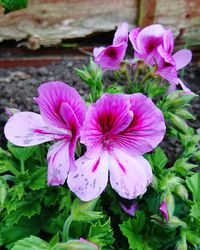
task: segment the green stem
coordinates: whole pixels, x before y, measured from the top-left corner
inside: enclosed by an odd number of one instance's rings
[[[65,222],[63,228],[62,238],[62,242],[67,242],[69,239],[69,229],[71,224],[73,220],[73,219],[72,215],[70,215]]]
[[[129,92],[132,93],[133,93],[133,83],[129,75],[127,70],[125,70],[124,73],[127,79],[129,87]]]
[[[140,83],[140,84],[144,84],[148,79],[152,77],[152,72],[148,72],[145,76]]]
[[[21,172],[24,173],[25,171],[24,161],[22,159],[20,162],[21,170]]]
[[[45,145],[41,144],[39,145],[38,146],[38,150],[40,162],[41,166],[45,166],[44,151],[44,146]]]

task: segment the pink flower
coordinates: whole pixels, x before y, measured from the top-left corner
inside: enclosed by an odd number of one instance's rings
[[[64,183],[68,175],[69,170],[75,169],[74,150],[75,152],[76,141],[80,134],[80,127],[83,123],[86,110],[86,104],[75,89],[62,82],[49,82],[41,85],[38,89],[39,97],[35,99],[39,106],[41,115],[31,112],[19,112],[15,114],[10,118],[5,126],[5,135],[7,139],[15,145],[27,147],[44,143],[50,141],[57,141],[54,145],[50,147],[47,158],[48,160],[48,183],[52,185],[58,185]]]
[[[147,187],[150,183],[152,179],[152,170],[147,160],[141,155],[152,150],[160,143],[163,138],[165,131],[164,117],[160,110],[156,107],[150,99],[140,93],[131,95],[115,94],[104,94],[96,103],[91,105],[87,112],[81,133],[81,142],[87,146],[87,151],[84,156],[80,157],[76,162],[77,169],[69,173],[68,181],[68,185],[73,192],[84,201],[88,201],[97,197],[102,193],[106,186],[108,181],[108,172],[110,172],[109,178],[112,186],[118,193],[121,196],[128,199],[132,199],[145,193]]]
[[[149,64],[157,67],[156,73],[168,81],[171,85],[170,89],[171,91],[176,89],[176,85],[180,84],[185,91],[189,90],[183,83],[177,75],[177,70],[181,69],[187,65],[191,61],[192,55],[191,51],[187,50],[188,49],[183,49],[177,52],[173,56],[172,54],[174,47],[174,40],[172,32],[169,30],[165,30],[162,26],[158,24],[154,24],[147,27],[142,30],[138,28],[134,29],[130,32],[129,37],[135,51],[134,56],[144,61],[145,64]]]
[[[95,244],[81,237],[79,240],[79,242],[83,242],[87,243],[92,246],[98,250],[98,246]]]
[[[136,211],[138,208],[138,204],[134,203],[128,206],[123,204],[124,203],[120,203],[120,205],[123,211],[131,216],[134,216]]]
[[[126,23],[122,23],[118,28],[114,35],[113,44],[107,47],[94,48],[94,51],[93,51],[95,59],[95,63],[99,64],[103,69],[113,70],[117,70],[120,68],[120,64],[124,58],[128,42],[128,24]]]
[[[167,209],[167,205],[166,201],[163,201],[161,204],[159,209],[165,218],[167,222],[169,219],[169,217]]]

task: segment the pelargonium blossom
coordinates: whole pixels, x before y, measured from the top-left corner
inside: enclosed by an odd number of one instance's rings
[[[169,217],[167,208],[167,204],[165,200],[163,201],[162,202],[159,208],[159,209],[165,218],[167,222],[169,219]]]
[[[83,123],[86,111],[86,106],[84,101],[75,89],[62,82],[48,82],[41,85],[38,89],[39,97],[35,99],[39,107],[41,115],[33,112],[17,112],[9,119],[5,126],[5,135],[8,140],[15,145],[24,147],[36,145],[51,141],[58,141],[50,147],[47,155],[48,163],[48,184],[55,185],[63,184],[67,177],[69,170],[73,170],[75,167],[74,153],[76,144],[76,141],[80,134],[80,128]]]
[[[107,47],[104,47],[94,48],[94,51],[93,51],[95,59],[95,63],[99,64],[104,70],[117,70],[120,68],[120,64],[124,58],[128,43],[128,24],[126,23],[122,23],[118,28],[115,33],[113,41],[113,44]]]
[[[151,183],[152,177],[152,170],[147,160],[142,155],[154,149],[162,140],[165,132],[165,126],[163,114],[154,104],[151,100],[142,94],[140,93],[131,95],[117,94],[104,94],[96,103],[91,105],[88,110],[85,118],[81,132],[81,142],[87,146],[87,150],[85,154],[76,161],[76,165],[77,169],[69,173],[68,181],[68,185],[73,192],[84,201],[88,201],[97,197],[102,193],[106,186],[108,181],[108,171],[111,185],[118,193],[121,196],[128,199],[132,199],[145,193],[147,186]]]
[[[173,33],[169,30],[165,30],[163,26],[158,24],[154,24],[147,27],[141,30],[140,28],[136,28],[131,31],[129,35],[129,38],[132,44],[135,51],[134,56],[144,61],[145,64],[156,65],[156,73],[165,79],[171,84],[170,89],[171,91],[176,89],[176,85],[180,84],[184,91],[189,91],[189,90],[180,79],[177,75],[177,70],[181,69],[187,65],[191,61],[192,55],[191,51],[187,49],[183,49],[179,51],[172,55],[174,47],[174,42]]]

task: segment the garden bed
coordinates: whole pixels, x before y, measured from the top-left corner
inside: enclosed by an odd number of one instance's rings
[[[57,80],[65,82],[77,89],[82,96],[89,94],[88,86],[75,74],[74,68],[81,68],[84,63],[86,66],[89,58],[90,57],[79,52],[75,51],[69,54],[65,52],[63,57],[63,50],[61,54],[58,49],[56,57],[54,50],[54,55],[49,57],[49,61],[43,60],[48,57],[44,54],[39,56],[39,52],[34,58],[34,60],[26,62],[30,67],[14,67],[8,68],[10,64],[7,64],[7,68],[0,68],[0,97],[1,103],[0,110],[1,146],[3,146],[4,139],[2,133],[4,124],[7,120],[7,116],[4,112],[5,107],[16,108],[22,111],[34,111],[38,112],[38,107],[34,102],[33,97],[37,96],[37,87],[44,82]],[[196,52],[193,56],[193,61],[185,70],[185,74],[184,78],[188,85],[195,94],[200,94],[200,86],[199,82],[200,68],[200,60],[199,53]],[[172,164],[180,151],[179,142],[171,136],[170,140],[162,142],[162,146],[166,151]],[[200,129],[200,98],[196,98],[193,102],[193,104],[191,108],[196,118],[195,122],[190,120],[190,124],[196,129]],[[115,80],[112,75],[108,71],[106,74],[106,85],[112,84]],[[24,64],[22,59],[23,53],[19,54],[19,62],[15,60],[15,63]],[[9,53],[3,53],[4,57],[13,56],[14,54],[11,49],[10,55]],[[31,54],[27,57],[26,53],[26,59],[31,58]],[[36,67],[36,65],[40,65],[40,67]],[[50,63],[50,60],[55,61]],[[49,53],[50,49],[46,52]],[[12,62],[11,66],[13,66]]]

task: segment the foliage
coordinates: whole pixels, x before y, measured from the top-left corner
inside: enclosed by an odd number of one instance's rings
[[[0,1],[0,5],[2,5],[4,7],[5,11],[5,13],[8,13],[12,11],[24,8],[26,8],[28,3],[28,0],[2,0]]]

